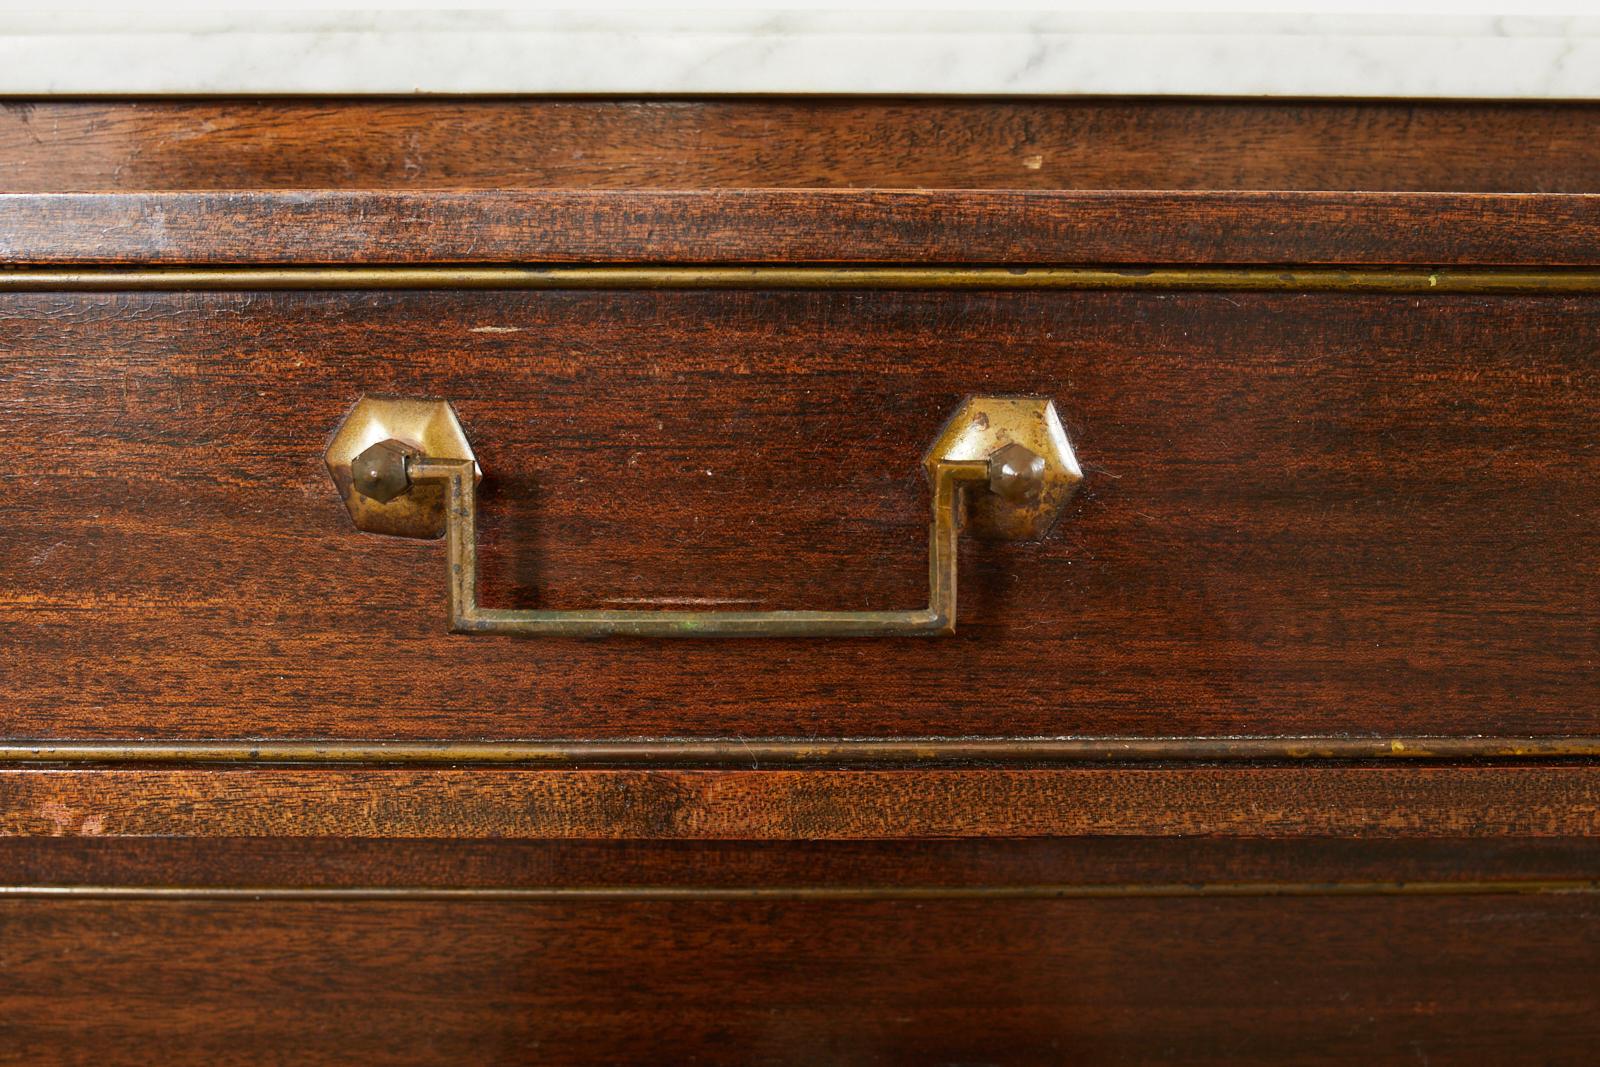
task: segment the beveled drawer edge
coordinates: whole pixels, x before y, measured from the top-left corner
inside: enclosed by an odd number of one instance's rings
[[[1142,268],[1153,264],[1496,267],[1501,268],[1600,267],[1600,194],[1427,192],[753,188],[605,190],[551,188],[520,190],[287,190],[0,194],[0,260],[18,266],[221,266],[512,264],[810,264],[1122,265]]]
[[[1573,269],[1466,269],[1153,267],[1149,268],[872,266],[866,267],[774,266],[522,266],[487,267],[256,267],[68,269],[52,268],[0,269],[0,292],[69,291],[200,291],[446,289],[517,290],[564,289],[593,290],[665,289],[690,290],[844,289],[849,290],[1067,290],[1335,292],[1475,294],[1600,293],[1600,271]]]
[[[1170,737],[723,739],[553,740],[549,741],[353,740],[20,740],[0,742],[0,764],[170,764],[521,765],[563,767],[607,767],[740,768],[816,766],[915,766],[964,765],[1043,766],[1104,763],[1189,762],[1281,762],[1394,760],[1417,761],[1590,759],[1600,757],[1600,736],[1517,737],[1405,737],[1371,738],[1297,736],[1293,737]]]

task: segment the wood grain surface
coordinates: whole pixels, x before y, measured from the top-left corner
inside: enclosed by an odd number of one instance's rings
[[[0,901],[0,1063],[145,1064],[156,1049],[163,1064],[324,1063],[961,1063],[1493,1063],[1590,1064],[1600,1033],[1600,985],[1591,980],[1600,936],[1600,897],[1576,895],[1529,897],[997,901],[410,903]]]
[[[525,891],[547,889],[673,890],[984,891],[1051,887],[1063,891],[1159,886],[1273,892],[1292,886],[1328,894],[1360,891],[1363,886],[1400,893],[1418,884],[1480,892],[1501,885],[1600,882],[1600,836],[1576,837],[1147,837],[1135,836],[784,841],[719,839],[292,838],[51,836],[0,836],[0,894],[28,886],[220,889],[452,889]]]
[[[1600,482],[1592,427],[1600,396],[1593,298],[1211,293],[751,292],[402,292],[11,294],[0,305],[0,494],[8,521],[0,567],[0,621],[10,665],[4,732],[14,738],[623,738],[627,737],[1593,735],[1600,667]],[[924,595],[927,492],[917,460],[962,395],[976,391],[1054,395],[1088,477],[1055,534],[1039,544],[963,543],[961,628],[946,641],[597,642],[460,637],[444,633],[442,545],[362,535],[351,526],[321,464],[326,436],[363,392],[449,397],[456,403],[487,473],[482,496],[484,602],[495,606],[601,607],[898,608]]]
[[[0,770],[0,835],[92,836],[817,840],[937,838],[1210,835],[1246,837],[1344,836],[1385,837],[1570,837],[1600,834],[1600,769],[1592,767],[1509,767],[1413,767],[1175,769],[795,771],[610,771],[317,769],[165,770]]]
[[[663,191],[563,190],[526,191],[277,191],[78,194],[0,194],[0,265],[443,264],[516,263],[794,263],[1117,264],[1512,266],[1571,267],[1600,265],[1600,194],[1489,194],[1364,192],[1242,192],[762,189]]]
[[[1564,738],[1600,736],[1599,302],[1584,295],[1097,291],[392,291],[6,292],[0,298],[0,737],[108,740],[503,739],[1174,738],[1450,739],[1424,762],[1019,766],[594,769],[470,766],[12,765],[0,770],[0,1063],[1349,1063],[1592,1063],[1600,1034],[1600,765],[1560,756]],[[1557,268],[1600,265],[1600,105],[1282,101],[451,100],[0,102],[0,265],[861,264]],[[1055,396],[1088,478],[1057,531],[1042,544],[962,544],[960,629],[953,641],[596,642],[445,635],[443,546],[358,534],[330,487],[320,455],[338,419],[368,391],[453,399],[481,458],[484,602],[509,607],[896,608],[923,594],[927,497],[917,459],[961,396],[980,391]],[[1481,735],[1543,740],[1546,759],[1450,762]]]
[[[1599,301],[1584,295],[1097,291],[447,291],[5,292],[0,302],[0,738],[494,740],[969,738],[1450,739],[1424,762],[981,766],[743,769],[325,766],[13,764],[0,770],[0,1064],[798,1063],[1591,1064],[1600,1038],[1600,765],[1561,756],[1564,739],[1600,736]],[[1282,101],[461,100],[0,102],[0,265],[862,264],[1561,268],[1600,265],[1600,105]],[[484,602],[509,607],[896,608],[923,594],[927,497],[917,459],[961,396],[980,391],[1055,396],[1088,478],[1057,532],[1040,544],[962,543],[960,631],[952,641],[595,642],[445,635],[443,546],[358,534],[329,485],[320,455],[338,419],[369,391],[453,399],[481,458]],[[1451,762],[1481,735],[1543,740],[1546,759]]]
[[[1600,109],[1592,104],[1550,103],[1096,99],[950,101],[894,99],[543,100],[533,99],[75,101],[57,98],[0,102],[0,188],[18,192],[301,188],[416,189],[816,187],[1099,189],[1312,189],[1493,192],[1600,192],[1600,150],[1593,132]]]

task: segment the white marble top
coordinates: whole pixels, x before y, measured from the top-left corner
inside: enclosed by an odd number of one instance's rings
[[[747,93],[960,94],[1131,94],[1600,99],[1600,17],[1372,16],[916,12],[845,13],[705,12],[683,14],[472,11],[423,12],[73,12],[0,14],[0,94],[166,94],[525,93],[668,94]]]

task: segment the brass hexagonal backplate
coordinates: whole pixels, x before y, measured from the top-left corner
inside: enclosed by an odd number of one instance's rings
[[[363,396],[337,426],[325,454],[326,466],[357,528],[369,532],[415,538],[434,539],[443,536],[446,526],[442,484],[420,484],[382,504],[354,490],[350,463],[372,444],[394,439],[433,459],[476,459],[453,408],[447,401],[383,396]],[[475,465],[479,479],[483,474]]]
[[[931,477],[935,464],[940,461],[986,461],[993,453],[1016,442],[1045,459],[1043,478],[1039,491],[1024,500],[1007,500],[996,493],[974,489],[968,493],[970,530],[980,537],[1002,540],[1037,540],[1044,537],[1064,509],[1082,479],[1082,473],[1053,404],[1046,396],[969,396],[947,422],[923,459]]]

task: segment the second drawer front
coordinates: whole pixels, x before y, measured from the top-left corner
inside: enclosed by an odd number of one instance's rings
[[[1593,695],[1600,680],[1600,459],[1591,443],[1600,399],[1600,301],[1583,297],[1101,292],[477,292],[442,289],[386,292],[34,293],[0,297],[0,497],[7,517],[0,566],[11,738],[881,736],[1578,734],[1600,732]],[[1042,544],[962,540],[960,626],[954,638],[712,641],[476,637],[445,632],[443,546],[357,532],[322,467],[328,436],[358,397],[377,392],[452,400],[486,472],[479,499],[483,602],[508,608],[896,609],[925,603],[927,497],[920,456],[965,394],[1022,393],[1053,396],[1086,478],[1055,530]]]

